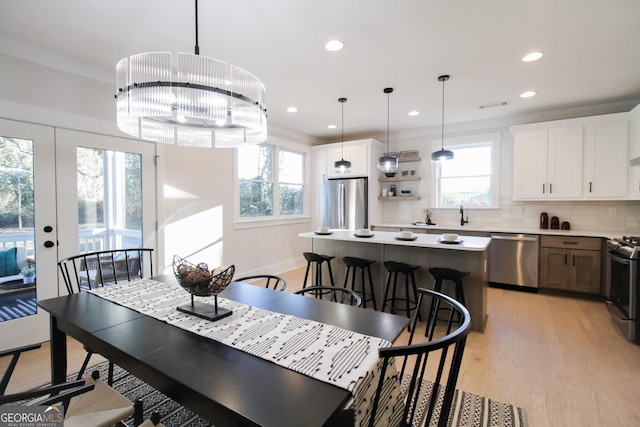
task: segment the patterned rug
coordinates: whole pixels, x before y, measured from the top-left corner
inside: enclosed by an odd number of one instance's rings
[[[168,397],[116,365],[114,369],[114,388],[131,400],[140,399],[143,403],[145,419],[149,417],[152,412],[156,411],[160,413],[162,423],[167,427],[204,427],[213,425],[193,413]],[[449,425],[453,427],[528,427],[525,410],[511,405],[494,401],[488,398],[458,390],[456,391]],[[106,380],[108,371],[108,361],[87,369],[88,373],[98,369],[101,379]],[[425,397],[420,400],[426,403],[432,389],[432,383],[425,383],[422,388]],[[424,407],[418,409],[418,413],[422,414]],[[430,426],[438,425],[433,420]],[[436,412],[438,412],[439,402],[436,406]],[[75,379],[75,374],[68,379]]]

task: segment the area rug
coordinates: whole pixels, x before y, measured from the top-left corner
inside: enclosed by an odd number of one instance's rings
[[[132,401],[140,399],[143,404],[145,418],[149,418],[152,412],[156,411],[160,414],[162,423],[167,427],[205,427],[214,425],[196,415],[192,412],[121,368],[115,364],[114,369],[114,383],[113,387]],[[497,402],[491,399],[462,391],[456,390],[450,418],[449,426],[454,427],[528,427],[525,410],[505,403]],[[98,370],[102,379],[106,380],[108,372],[108,362],[104,362],[94,367],[88,368],[87,372]],[[424,394],[420,399],[425,405],[433,387],[432,383],[424,381],[422,389]],[[425,407],[417,409],[418,419],[423,418]],[[432,421],[429,427],[437,425],[437,421]],[[439,411],[439,401],[436,406],[436,415]],[[75,374],[67,379],[75,380]]]

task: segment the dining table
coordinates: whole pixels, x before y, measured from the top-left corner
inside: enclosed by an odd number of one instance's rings
[[[50,314],[52,384],[65,382],[67,377],[67,335],[126,370],[216,426],[324,426],[343,410],[352,397],[350,391],[292,370],[243,351],[175,326],[88,292],[81,292],[40,301],[37,305]],[[394,342],[409,322],[405,317],[265,288],[246,283],[232,282],[218,295],[223,298],[262,309],[323,323]],[[179,286],[172,274],[152,278],[160,282]]]

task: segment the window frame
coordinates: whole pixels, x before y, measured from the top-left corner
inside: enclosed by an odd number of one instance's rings
[[[303,146],[283,140],[279,138],[270,137],[260,145],[268,145],[272,147],[271,171],[272,173],[271,182],[273,185],[274,197],[273,216],[251,217],[240,217],[240,183],[242,180],[238,178],[239,162],[240,158],[238,148],[234,149],[234,228],[270,227],[276,225],[310,222],[309,207],[309,192],[310,170],[309,165],[310,159],[309,150]],[[302,185],[303,189],[303,214],[280,215],[280,185],[293,183],[280,181],[278,166],[279,153],[283,151],[289,152],[302,155],[303,179]]]
[[[454,152],[461,149],[479,147],[490,146],[492,163],[491,171],[490,184],[491,202],[490,206],[473,206],[469,205],[468,209],[500,209],[500,164],[501,132],[495,132],[489,133],[447,138],[444,139],[444,148]],[[440,192],[441,184],[440,167],[431,166],[431,192],[432,196],[430,202],[430,209],[458,209],[458,207],[440,205]],[[442,139],[435,139],[431,141],[432,151],[440,150],[442,146]]]

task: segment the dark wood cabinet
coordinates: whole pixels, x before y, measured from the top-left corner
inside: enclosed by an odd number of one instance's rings
[[[601,239],[595,238],[552,236],[542,236],[540,254],[540,288],[558,289],[596,294],[601,293]]]

